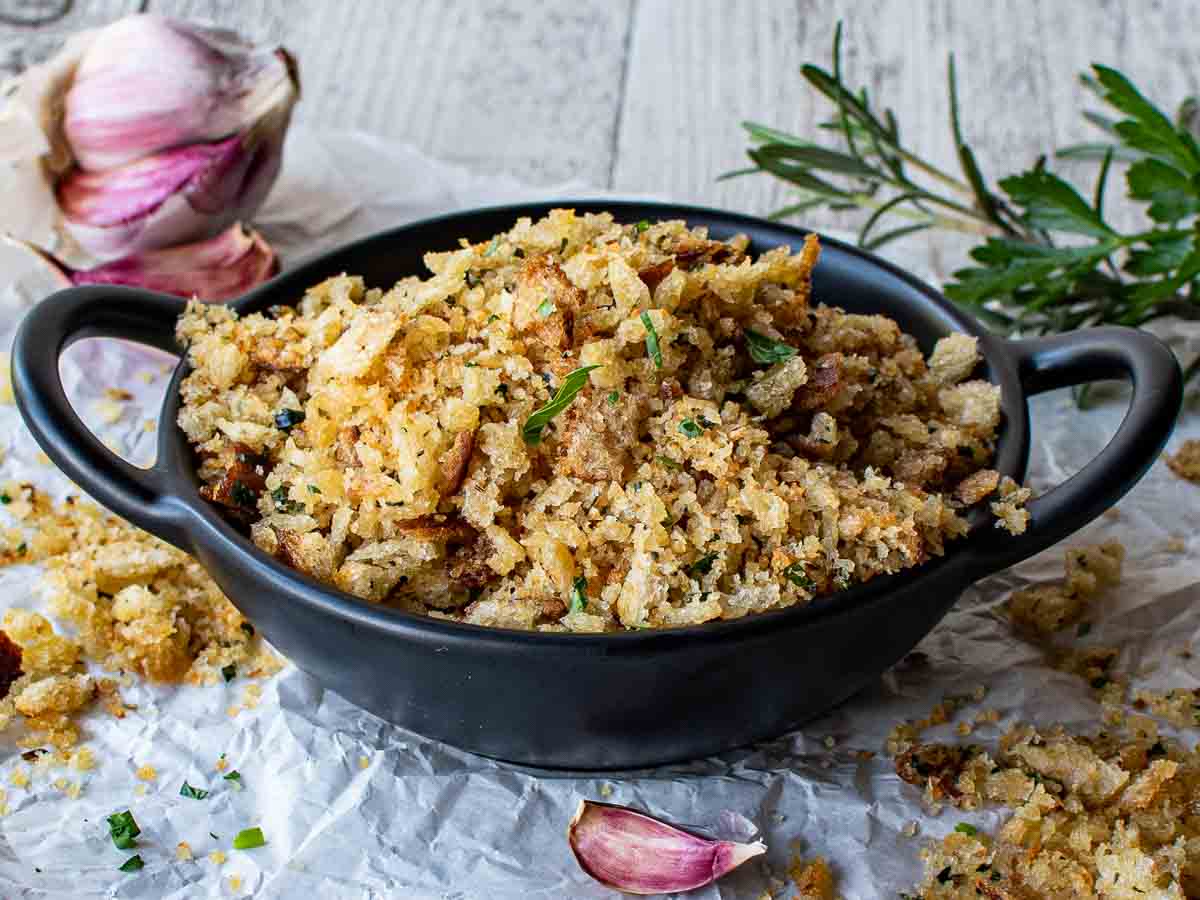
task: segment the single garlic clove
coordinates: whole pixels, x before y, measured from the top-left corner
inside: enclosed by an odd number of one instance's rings
[[[65,229],[84,250],[100,259],[113,259],[148,250],[206,237],[249,215],[259,206],[279,170],[281,134],[272,133],[251,148],[249,135],[236,135],[220,142],[182,146],[126,165],[103,171],[74,170],[58,184],[57,197]]]
[[[169,294],[208,301],[222,301],[236,298],[271,277],[278,269],[275,253],[259,234],[236,223],[215,237],[200,242],[137,254],[84,270],[71,268],[47,252],[26,242],[7,239],[11,243],[34,253],[50,266],[64,285],[109,284],[141,287]]]
[[[743,843],[705,839],[638,812],[623,807],[583,800],[568,828],[568,842],[578,863],[585,872],[603,885],[625,893],[641,895],[686,891],[707,885],[751,859],[766,852],[763,842]]]
[[[79,59],[63,102],[62,131],[79,166],[88,170],[111,169],[183,144],[208,143],[247,130],[263,117],[291,107],[300,94],[295,60],[282,48],[254,46],[233,32],[199,26],[154,15],[133,15],[98,30]]]

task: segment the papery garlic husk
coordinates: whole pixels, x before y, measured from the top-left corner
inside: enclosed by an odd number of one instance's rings
[[[685,891],[708,885],[748,860],[767,852],[762,841],[747,843],[705,839],[649,816],[624,807],[583,800],[568,828],[568,842],[578,863],[587,874],[605,886],[628,894],[645,895]]]
[[[199,242],[137,254],[84,270],[71,268],[46,251],[26,242],[8,238],[9,242],[35,254],[50,266],[64,286],[91,284],[109,284],[139,287],[179,296],[213,302],[235,299],[278,272],[277,256],[261,235],[237,223],[215,237]]]
[[[294,61],[282,48],[255,48],[235,34],[150,15],[136,15],[70,38],[54,59],[26,71],[6,89],[7,101],[0,116],[0,160],[23,164],[37,158],[62,207],[62,226],[79,249],[97,259],[109,259],[211,236],[236,221],[250,219],[269,191],[280,168],[283,139],[300,89]]]

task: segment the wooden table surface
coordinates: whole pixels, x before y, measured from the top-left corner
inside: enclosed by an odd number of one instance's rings
[[[945,84],[946,54],[957,54],[965,129],[987,174],[1007,174],[1053,148],[1087,138],[1093,130],[1079,117],[1088,100],[1075,75],[1095,60],[1119,67],[1168,108],[1198,88],[1196,25],[1200,3],[1183,0],[960,0],[891,0],[756,2],[717,0],[70,0],[0,0],[0,76],[48,56],[66,33],[141,10],[211,21],[287,45],[300,59],[304,93],[297,116],[309,125],[363,129],[414,144],[428,154],[545,185],[572,179],[619,191],[656,193],[676,199],[762,214],[788,202],[788,187],[763,175],[718,182],[718,174],[745,164],[742,119],[755,119],[810,136],[829,108],[797,74],[802,62],[828,65],[834,24],[844,19],[847,75],[894,109],[914,148],[951,167]],[[954,267],[959,246],[921,236],[906,249],[935,272]],[[851,222],[819,212],[804,223],[834,228]]]

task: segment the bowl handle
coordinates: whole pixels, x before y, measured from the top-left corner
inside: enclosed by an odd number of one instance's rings
[[[1008,347],[1018,363],[1019,378],[1028,396],[1058,388],[1113,378],[1125,378],[1132,382],[1132,395],[1128,411],[1111,441],[1081,471],[1028,504],[1029,526],[1023,534],[1015,536],[994,527],[974,543],[971,562],[978,575],[993,572],[1026,559],[1073,533],[1112,506],[1137,482],[1155,460],[1171,433],[1182,402],[1183,386],[1179,365],[1170,349],[1152,334],[1131,328],[1098,327],[1042,338],[1009,342]]]
[[[115,337],[139,342],[176,354],[181,352],[174,339],[175,323],[187,305],[183,299],[130,288],[99,285],[70,288],[53,294],[31,309],[25,316],[15,336],[12,353],[12,381],[17,404],[27,426],[42,449],[68,477],[101,504],[140,527],[186,550],[188,542],[184,528],[184,511],[170,493],[161,440],[158,458],[151,469],[141,469],[123,460],[103,445],[78,417],[65,394],[59,371],[59,357],[70,344],[86,337]]]

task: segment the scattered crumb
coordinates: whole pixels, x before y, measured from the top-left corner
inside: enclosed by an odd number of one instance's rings
[[[1187,549],[1185,541],[1180,537],[1174,536],[1167,540],[1162,547],[1164,551],[1172,553],[1183,553]]]
[[[156,380],[157,376],[155,373],[148,371],[144,371],[137,374],[138,379],[147,385],[151,384]]]
[[[231,705],[227,708],[226,713],[228,717],[233,718],[237,717],[241,711],[241,707],[237,705]]]
[[[365,769],[369,768],[370,764],[370,760],[368,756],[363,755],[359,757],[358,763],[360,769]]]
[[[229,875],[228,880],[230,889],[235,892],[240,891],[242,884],[242,878],[237,875]]]
[[[145,419],[142,424],[142,429],[144,432],[151,433],[155,432],[157,428],[157,422],[152,419]]]
[[[788,872],[798,891],[797,900],[834,900],[834,882],[832,872],[824,857],[817,856],[810,863],[794,856],[789,865]]]
[[[823,740],[824,746],[828,749],[833,749],[836,745],[836,741],[835,737],[831,736],[826,736]]]
[[[612,784],[604,783],[600,785],[599,790],[600,796],[607,799],[613,795],[614,791]]]
[[[1044,635],[1057,631],[1080,620],[1100,590],[1119,581],[1126,551],[1123,545],[1115,540],[1101,544],[1068,549],[1065,553],[1066,578],[1062,581],[1036,585],[1014,592],[1008,604],[1009,613],[1014,624],[1025,630]]]
[[[218,866],[224,864],[227,858],[226,854],[218,849],[208,852],[207,859]]]
[[[109,387],[105,389],[105,397],[115,402],[128,402],[134,399],[134,395],[125,389]]]
[[[43,466],[51,466],[52,464],[50,459],[43,451],[38,451],[35,455],[36,462]]]
[[[93,751],[88,747],[80,747],[70,754],[70,763],[71,767],[79,771],[87,771],[93,769],[95,765],[95,757]]]
[[[219,772],[224,772],[228,767],[228,763],[223,753],[218,759],[214,765],[215,770]]]
[[[11,380],[11,367],[10,354],[7,352],[0,352],[0,404],[13,405],[15,402]]]
[[[157,777],[157,771],[152,765],[144,764],[136,770],[136,777],[147,782],[155,780]]]
[[[1175,474],[1182,478],[1193,482],[1200,483],[1200,439],[1185,440],[1179,447],[1174,454],[1165,456],[1166,463]]]
[[[134,786],[134,794],[138,797],[142,797],[146,795],[147,791],[147,785],[144,783],[140,783]]]
[[[120,420],[124,412],[124,406],[109,399],[99,399],[93,404],[93,408],[96,414],[104,424],[112,425]]]
[[[17,787],[26,787],[30,782],[28,771],[22,767],[17,767],[10,773],[9,780],[11,784]]]
[[[918,833],[919,827],[919,823],[915,820],[911,820],[902,827],[901,832],[905,837],[913,837]]]
[[[177,844],[175,854],[177,859],[183,861],[188,861],[194,858],[190,845],[186,841],[182,841]]]

